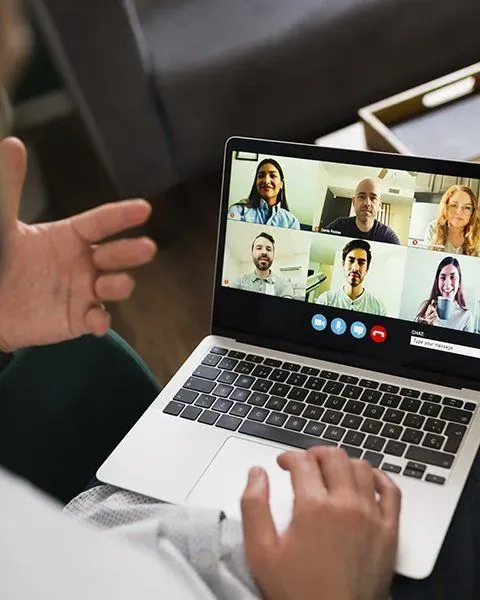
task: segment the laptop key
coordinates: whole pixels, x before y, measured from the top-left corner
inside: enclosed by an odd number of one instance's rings
[[[475,411],[477,405],[474,403],[470,402],[466,402],[463,409],[471,411]]]
[[[333,410],[330,409],[326,411],[321,420],[326,423],[331,424],[338,425],[342,419],[343,413]]]
[[[348,455],[351,459],[357,459],[361,457],[362,453],[362,449],[357,447],[350,446],[346,444],[341,444],[340,447],[346,451]]]
[[[343,390],[344,386],[345,385],[337,381],[326,381],[328,382],[324,385],[323,390],[325,393],[337,395]]]
[[[315,376],[319,374],[320,370],[317,368],[305,366],[303,368],[302,366],[301,373],[302,373],[308,376]]]
[[[386,410],[384,407],[380,406],[377,405],[367,404],[367,406],[364,412],[363,411],[363,416],[375,419],[380,419],[385,411]]]
[[[197,422],[198,422],[209,425],[213,425],[217,420],[220,416],[220,413],[211,411],[209,410],[204,410],[202,414],[198,419]]]
[[[322,390],[322,389],[326,382],[326,380],[322,378],[314,377],[310,377],[304,385],[307,389],[318,391]]]
[[[270,367],[276,368],[280,367],[282,363],[279,360],[270,358],[266,358],[263,364]]]
[[[216,384],[211,381],[194,377],[190,377],[185,383],[183,387],[187,389],[205,393],[209,394],[214,389]]]
[[[326,440],[327,439],[335,441],[341,441],[346,431],[344,428],[336,426],[329,426],[326,430],[323,436]]]
[[[384,453],[400,457],[403,455],[408,445],[402,442],[389,440],[385,446]]]
[[[197,392],[190,390],[184,389],[180,389],[174,397],[174,400],[182,402],[186,404],[192,404],[197,397],[199,396],[198,392]]]
[[[241,419],[233,416],[227,415],[222,415],[218,421],[215,424],[216,427],[223,428],[228,430],[233,431],[237,430],[240,425],[244,421]]]
[[[211,353],[223,356],[227,354],[228,352],[228,350],[224,348],[216,346],[215,346],[210,349],[210,351]]]
[[[374,434],[378,434],[379,433],[382,426],[381,422],[370,419],[365,419],[365,420],[361,427],[361,431],[368,433]]]
[[[330,395],[326,401],[325,403],[325,407],[328,408],[332,408],[337,410],[341,410],[344,406],[346,402],[346,399],[338,396]]]
[[[216,401],[211,408],[214,410],[224,413],[227,413],[233,405],[233,402],[229,400],[221,399],[217,399]]]
[[[293,371],[295,372],[300,371],[301,367],[299,364],[290,362],[284,362],[281,368],[289,371]]]
[[[209,354],[205,356],[205,357],[202,361],[202,365],[216,367],[220,361],[222,357],[216,354]]]
[[[379,452],[382,450],[386,442],[386,440],[387,439],[372,435],[369,435],[365,441],[364,444],[364,448],[369,450],[373,450]]]
[[[302,374],[298,373],[291,373],[291,374],[286,381],[287,384],[295,386],[303,386],[303,385],[307,380],[307,375]]]
[[[394,394],[398,394],[399,390],[400,390],[399,386],[391,384],[386,384],[384,383],[380,385],[380,391]]]
[[[263,392],[265,393],[269,391],[273,384],[271,381],[263,379],[257,379],[252,387],[253,392],[254,391],[258,391]]]
[[[275,383],[271,389],[270,391],[272,395],[276,395],[282,397],[286,397],[289,392],[291,388],[290,386],[285,384],[279,383]]]
[[[379,382],[373,380],[365,379],[361,379],[360,383],[358,384],[362,387],[372,389],[377,389],[379,386]]]
[[[455,457],[453,455],[417,446],[409,446],[405,456],[405,458],[413,461],[444,468],[451,468]]]
[[[374,403],[378,403],[382,395],[382,393],[377,390],[364,389],[362,394],[361,396],[361,400],[365,402]]]
[[[358,384],[359,380],[359,378],[354,376],[344,374],[340,376],[340,381],[344,383],[349,384],[355,385]]]
[[[207,379],[212,381],[216,380],[221,373],[221,369],[216,368],[207,366],[200,365],[193,373],[193,376],[202,378]]]
[[[303,417],[313,420],[319,420],[323,413],[324,413],[324,409],[320,407],[312,405],[307,405],[304,410],[302,414]]]
[[[444,421],[438,419],[428,418],[424,426],[424,430],[428,432],[439,434],[443,433],[443,429],[444,430],[447,423]]]
[[[403,398],[399,408],[402,410],[409,412],[414,412],[414,413],[418,412],[419,409],[421,405],[421,401],[416,399],[407,398]]]
[[[382,398],[380,404],[387,407],[393,408],[397,408],[399,405],[401,400],[401,396],[395,394],[385,393]]]
[[[239,376],[235,373],[231,371],[222,371],[221,375],[218,377],[217,381],[218,383],[233,384],[238,377]]]
[[[250,362],[253,362],[258,364],[263,362],[264,358],[264,357],[257,355],[251,354],[249,354],[246,356],[246,360]]]
[[[235,388],[233,392],[230,396],[230,399],[236,401],[241,402],[245,402],[248,398],[250,396],[251,392],[246,389],[239,388]]]
[[[455,423],[450,422],[447,427],[445,431],[445,436],[447,437],[447,441],[444,448],[444,451],[450,453],[456,453],[458,450],[462,441],[467,428],[466,426]]]
[[[308,434],[316,436],[320,436],[326,428],[326,424],[320,423],[313,421],[309,421],[304,429],[304,432]]]
[[[180,416],[182,418],[190,420],[196,420],[201,413],[202,413],[202,409],[199,408],[194,406],[186,406]]]
[[[212,396],[207,395],[205,394],[201,394],[199,398],[195,401],[195,405],[200,407],[203,408],[210,408],[213,403],[214,403],[216,399]]]
[[[306,419],[301,418],[296,416],[290,416],[285,424],[285,428],[288,429],[296,431],[301,431],[307,423]]]
[[[236,386],[247,389],[251,387],[255,382],[255,378],[251,376],[247,375],[240,375],[236,381]]]
[[[392,424],[385,424],[381,432],[381,435],[388,438],[393,439],[398,439],[400,436],[403,430],[400,426]]]
[[[423,431],[418,430],[414,429],[406,429],[401,439],[405,442],[407,443],[416,444],[420,444],[424,434]]]
[[[222,359],[218,365],[218,369],[219,368],[226,370],[233,370],[236,366],[238,364],[238,360],[231,358],[226,357]]]
[[[436,418],[439,414],[441,410],[441,406],[440,405],[428,402],[424,402],[420,410],[420,414],[423,415],[430,417]]]
[[[304,403],[293,401],[289,401],[291,402],[288,402],[284,410],[285,413],[294,415],[299,416],[303,411],[305,407]]]
[[[418,462],[410,461],[407,464],[406,468],[419,471],[423,473],[426,469],[426,465],[423,464]]]
[[[254,370],[253,369],[252,376],[253,376],[261,378],[267,378],[270,374],[272,372],[272,368],[267,366],[261,365],[257,365]]]
[[[327,394],[326,394],[322,392],[310,391],[306,399],[306,403],[313,404],[318,406],[322,406],[327,398]]]
[[[283,428],[280,428],[253,421],[247,419],[243,422],[238,431],[251,436],[298,448],[307,449],[311,447],[324,445],[329,446],[338,446],[334,442],[301,433]]]
[[[348,400],[344,408],[344,411],[348,413],[352,413],[357,415],[361,414],[366,406],[367,405],[363,402],[359,400]]]
[[[287,402],[288,401],[283,398],[272,396],[268,401],[266,407],[266,408],[277,411],[282,411]]]
[[[458,399],[449,397],[445,397],[442,402],[443,405],[452,407],[457,408],[462,408],[463,406],[463,401],[462,401]]]
[[[343,441],[346,445],[347,444],[354,446],[361,446],[361,445],[364,440],[366,436],[366,434],[358,432],[359,431],[350,431],[352,430],[348,431]]]
[[[285,422],[288,419],[287,415],[277,412],[271,412],[269,416],[266,421],[266,423],[280,427],[282,427]]]
[[[380,465],[384,457],[383,454],[378,453],[370,451],[367,451],[363,454],[362,459],[368,461],[373,468],[378,468]]]
[[[241,360],[245,358],[246,354],[246,353],[240,351],[230,350],[228,354],[229,357],[233,357],[232,358]]]
[[[236,367],[235,368],[235,372],[242,374],[248,375],[252,372],[255,367],[254,363],[244,361],[240,361]]]
[[[270,375],[269,379],[281,383],[285,382],[290,374],[288,371],[283,370],[279,369],[275,369]]]
[[[341,423],[342,426],[347,428],[350,429],[357,430],[360,426],[362,422],[362,418],[356,415],[348,414],[346,414],[343,419]]]
[[[423,440],[422,445],[423,446],[437,450],[441,449],[445,440],[444,436],[437,435],[428,433],[430,434],[426,434]]]
[[[288,394],[288,398],[292,400],[302,401],[303,402],[306,398],[308,394],[308,390],[298,387],[293,387]]]
[[[417,414],[407,414],[404,421],[403,425],[407,426],[408,427],[412,427],[417,429],[421,428],[425,420],[425,417]]]
[[[259,393],[253,392],[255,393],[252,393],[247,402],[249,404],[257,406],[262,407],[264,406],[268,399],[268,395],[267,394]]]
[[[248,419],[257,421],[262,422],[266,419],[269,414],[269,411],[263,408],[258,408],[254,407],[250,412],[247,417]]]
[[[213,391],[212,393],[217,396],[224,398],[228,397],[233,390],[234,388],[231,386],[224,384],[219,384]]]
[[[438,394],[437,394],[425,392],[421,394],[421,399],[426,401],[433,402],[440,402],[441,398],[442,397]]]
[[[339,379],[339,373],[328,370],[322,370],[320,374],[321,377],[327,379],[331,380],[335,380]]]
[[[403,472],[404,477],[405,476],[410,477],[418,479],[422,479],[423,477],[423,473],[419,471],[414,470],[407,467],[406,467]]]
[[[439,485],[443,485],[445,483],[446,479],[446,478],[432,474],[427,474],[425,481],[434,483]]]
[[[361,396],[362,392],[362,388],[352,385],[346,385],[342,392],[341,391],[341,395],[347,398],[356,399],[357,399]]]
[[[400,392],[401,395],[404,396],[412,398],[419,398],[420,396],[420,391],[410,388],[402,388]]]
[[[400,424],[402,421],[406,413],[402,411],[398,410],[391,409],[387,409],[387,410],[383,418],[384,421],[390,423]]]
[[[440,418],[445,420],[467,425],[469,424],[473,414],[469,411],[448,407],[444,407],[440,415]]]
[[[168,415],[178,416],[185,407],[185,404],[178,402],[174,401],[170,401],[163,410],[163,413],[170,414]]]
[[[241,403],[235,403],[233,407],[229,410],[229,414],[239,417],[246,417],[252,408],[249,405]]]
[[[382,466],[382,470],[388,472],[394,473],[397,474],[401,472],[401,467],[398,465],[392,463],[384,462]]]

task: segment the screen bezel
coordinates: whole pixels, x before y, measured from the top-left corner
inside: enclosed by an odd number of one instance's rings
[[[301,340],[297,342],[287,341],[280,336],[267,335],[262,330],[249,331],[246,327],[238,328],[238,314],[234,311],[238,305],[229,298],[229,289],[222,286],[222,273],[226,238],[227,214],[233,154],[239,150],[264,155],[280,156],[326,162],[393,169],[480,179],[480,164],[469,163],[465,162],[387,153],[330,148],[307,144],[238,137],[232,137],[227,142],[225,147],[223,177],[220,209],[213,303],[212,308],[212,333],[250,344],[366,369],[459,388],[468,388],[480,390],[480,369],[472,369],[471,373],[463,374],[459,377],[419,365],[411,361],[395,364],[354,354],[345,355],[324,347],[319,342],[314,346],[303,344]]]

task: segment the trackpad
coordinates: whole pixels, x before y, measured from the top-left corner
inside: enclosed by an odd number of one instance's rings
[[[188,504],[208,508],[223,510],[229,518],[241,519],[240,500],[246,485],[249,469],[253,466],[259,466],[264,468],[268,474],[270,485],[270,504],[273,516],[278,529],[283,530],[287,527],[291,519],[293,498],[289,473],[282,470],[276,462],[278,455],[282,453],[281,449],[267,444],[247,441],[239,438],[230,437],[220,449],[207,469],[190,493],[187,500]]]

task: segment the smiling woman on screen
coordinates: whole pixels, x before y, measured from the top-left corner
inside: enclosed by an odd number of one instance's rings
[[[270,157],[261,161],[257,168],[254,181],[248,198],[231,206],[229,210],[229,218],[246,222],[300,230],[299,220],[289,211],[286,197],[285,180],[282,168],[278,162]]]

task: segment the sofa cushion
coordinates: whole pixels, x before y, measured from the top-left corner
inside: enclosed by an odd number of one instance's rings
[[[139,14],[150,55],[153,82],[161,109],[167,119],[179,170],[189,169],[189,176],[208,167],[219,166],[225,141],[230,135],[241,135],[297,139],[325,132],[345,120],[353,119],[359,107],[476,61],[480,52],[478,29],[480,6],[479,0],[458,0],[452,3],[433,0],[182,0],[176,2],[162,0],[147,2]]]

